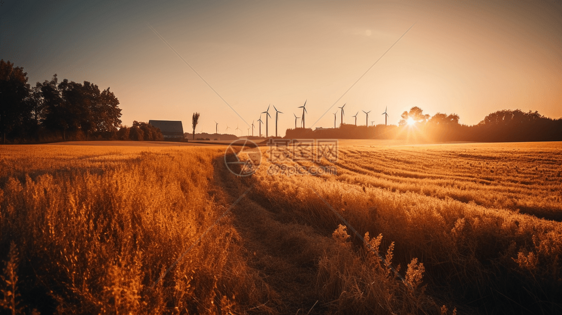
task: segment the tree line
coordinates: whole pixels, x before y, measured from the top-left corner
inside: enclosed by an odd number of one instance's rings
[[[459,124],[459,116],[454,114],[450,115],[438,113],[433,116],[423,115],[423,111],[419,107],[414,107],[408,112],[404,112],[399,125],[404,129],[399,137],[404,138],[417,134],[427,136],[430,140],[451,141],[505,142],[520,141],[562,141],[562,119],[553,119],[542,115],[536,111],[524,112],[518,109],[514,110],[500,110],[487,115],[476,125],[465,125]],[[413,126],[408,126],[405,122],[411,117],[415,120]]]
[[[134,122],[132,127],[122,126],[120,118],[122,114],[119,105],[119,100],[109,88],[102,90],[96,85],[90,82],[78,83],[65,79],[60,82],[56,74],[49,80],[39,82],[32,88],[28,82],[28,78],[22,67],[17,67],[9,61],[0,60],[0,132],[3,142],[20,143],[65,140],[100,139],[141,140],[162,140],[162,135],[159,129],[143,122]]]
[[[314,130],[300,128],[287,130],[286,138],[324,138],[347,139],[408,139],[420,141],[467,141],[490,142],[529,141],[562,141],[562,119],[554,119],[543,116],[536,111],[524,112],[520,110],[502,110],[489,114],[477,125],[467,125],[459,124],[460,117],[455,114],[436,113],[432,116],[423,113],[422,108],[414,107],[402,113],[398,126],[394,125],[359,126],[344,124],[338,128],[334,128]],[[414,121],[411,125],[407,121]]]

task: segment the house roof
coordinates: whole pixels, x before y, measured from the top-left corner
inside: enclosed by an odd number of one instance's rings
[[[157,120],[156,120],[149,120],[149,124],[161,130],[162,134],[183,134],[183,129],[182,122],[180,121]]]

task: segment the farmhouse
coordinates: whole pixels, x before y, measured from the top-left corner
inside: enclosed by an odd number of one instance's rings
[[[160,129],[165,140],[183,140],[184,138],[183,126],[181,121],[156,120],[149,120],[149,124],[155,127]]]

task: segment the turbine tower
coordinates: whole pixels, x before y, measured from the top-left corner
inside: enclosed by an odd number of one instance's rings
[[[357,115],[351,116],[355,118],[355,126],[357,126],[357,118],[358,112],[355,114]]]
[[[262,137],[261,128],[261,126],[263,122],[261,119],[261,114],[260,117],[257,121],[259,122],[259,137]]]
[[[218,124],[215,120],[216,126],[216,134],[218,134]]]
[[[238,125],[235,130],[235,131],[238,130],[242,130],[240,129],[239,129]],[[236,135],[237,137],[237,133],[236,131]]]
[[[254,127],[254,121],[252,121],[252,126],[251,124],[252,128],[251,126],[252,130],[252,138],[254,135],[254,129],[255,125]]]
[[[277,133],[278,129],[277,130],[278,123],[278,114],[280,113],[282,114],[283,112],[277,110],[275,106],[273,106],[276,112],[275,130],[275,134],[276,138],[278,135],[278,131]]]
[[[334,128],[336,128],[336,122],[337,110],[334,114]]]
[[[299,108],[303,108],[302,118],[301,120],[302,124],[302,128],[305,128],[305,113],[307,113],[306,106],[305,108],[306,104],[307,101],[305,99],[305,102],[303,106],[297,107]]]
[[[385,126],[387,126],[387,120],[388,116],[387,111],[387,107],[385,108],[385,112],[381,114],[384,115],[385,115]]]
[[[368,126],[368,114],[372,111],[365,112],[363,109],[363,111],[366,115],[366,126]]]
[[[295,120],[295,129],[297,129],[297,125],[299,117],[296,116],[296,114],[294,114]]]
[[[268,138],[268,118],[270,118],[271,117],[268,111],[269,111],[270,105],[269,105],[267,110],[261,113],[267,114],[266,115],[266,138]]]
[[[337,107],[341,109],[341,119],[340,128],[341,126],[342,125],[343,125],[344,112],[344,108],[346,104],[345,104],[341,107]]]
[[[225,132],[229,132],[228,131],[230,128],[227,124]]]

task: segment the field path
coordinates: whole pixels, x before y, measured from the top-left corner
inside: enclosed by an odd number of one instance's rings
[[[242,254],[250,266],[257,271],[270,288],[272,300],[265,304],[280,313],[287,314],[323,314],[326,310],[315,293],[317,260],[322,253],[318,248],[322,248],[321,244],[325,244],[332,240],[315,232],[311,227],[296,223],[292,219],[275,212],[274,207],[267,207],[266,201],[252,200],[251,190],[232,210],[229,215],[233,220],[233,224],[241,237],[243,246],[246,251]],[[225,167],[223,162],[221,158],[215,162],[214,186],[216,198],[228,208],[237,199],[252,185],[251,179],[234,177]]]

